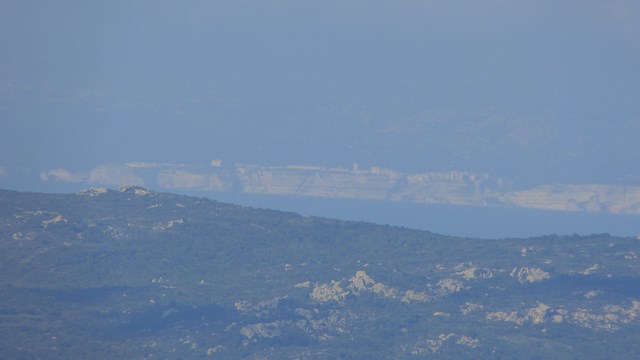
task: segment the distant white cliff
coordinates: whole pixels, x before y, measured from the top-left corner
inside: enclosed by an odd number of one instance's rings
[[[143,185],[140,172],[152,170],[156,171],[155,181],[159,187],[166,189],[183,189],[218,192],[235,191],[254,194],[288,195],[436,204],[526,208],[531,209],[640,215],[640,186],[632,186],[597,184],[557,184],[540,186],[528,189],[516,190],[512,181],[482,173],[473,173],[464,171],[426,172],[414,174],[375,166],[365,169],[355,165],[351,168],[330,168],[312,165],[265,166],[236,164],[225,168],[220,162],[215,162],[215,166],[208,167],[206,171],[195,172],[183,166],[159,166],[134,163],[126,166],[106,165],[95,168],[92,172],[99,173],[100,177],[77,177],[63,169],[53,169],[43,175],[43,180],[53,177],[58,181],[117,184],[123,182],[136,185]],[[101,188],[80,193],[84,195],[95,196],[102,194]]]

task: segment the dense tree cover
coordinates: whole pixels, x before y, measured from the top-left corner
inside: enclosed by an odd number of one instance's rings
[[[123,188],[118,191],[91,191],[70,195],[0,192],[0,357],[7,358],[364,358],[632,358],[640,354],[638,345],[640,301],[639,240],[606,235],[487,240],[451,237],[403,228],[301,216],[295,214],[237,206],[199,198],[152,192],[139,188]]]

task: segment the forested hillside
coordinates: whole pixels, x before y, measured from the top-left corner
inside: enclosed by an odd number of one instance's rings
[[[135,187],[124,187],[117,190],[94,189],[75,194],[47,194],[0,191],[0,357],[25,359],[87,358],[336,359],[507,358],[612,358],[627,359],[640,357],[640,240],[606,235],[488,240],[452,237],[396,227],[301,216],[295,214],[237,206],[206,199],[154,192]]]

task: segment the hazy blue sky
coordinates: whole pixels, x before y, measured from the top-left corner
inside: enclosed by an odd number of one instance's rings
[[[508,1],[305,1],[301,0],[245,1],[53,1],[3,0],[0,5],[0,185],[15,188],[37,183],[40,170],[61,167],[80,172],[101,164],[131,161],[167,161],[205,164],[215,157],[230,162],[269,164],[307,163],[331,166],[380,165],[407,171],[436,171],[454,169],[486,172],[528,185],[553,182],[640,183],[640,97],[640,1]]]

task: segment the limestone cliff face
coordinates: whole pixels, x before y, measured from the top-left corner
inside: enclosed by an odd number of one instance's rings
[[[547,185],[528,190],[509,193],[500,196],[500,200],[505,204],[520,207],[551,210],[601,212],[628,214],[640,214],[640,187],[601,185],[589,184],[585,185]]]
[[[374,168],[366,170],[329,169],[310,167],[268,167],[244,166],[238,168],[238,176],[245,192],[252,193],[311,196],[379,200],[404,201],[408,202],[474,205],[486,205],[503,192],[510,189],[510,183],[504,179],[494,179],[485,174],[473,174],[465,172],[453,172],[409,174],[387,169]]]
[[[487,174],[456,171],[410,174],[395,170],[376,167],[365,169],[328,168],[305,165],[272,166],[242,165],[238,164],[231,168],[214,168],[208,173],[192,173],[185,170],[164,170],[159,173],[156,180],[160,187],[171,189],[193,189],[211,191],[238,191],[255,194],[289,195],[404,202],[416,203],[479,206],[508,207],[563,211],[598,212],[640,215],[640,186],[625,186],[598,184],[566,184],[546,185],[524,190],[514,190],[512,182],[507,179],[494,177]]]
[[[477,174],[459,171],[410,174],[388,169],[372,168],[368,170],[331,169],[307,166],[270,167],[248,166],[238,166],[237,172],[243,191],[249,193],[309,196],[396,201],[418,203],[483,206],[516,207],[547,210],[599,212],[640,215],[640,187],[589,184],[583,185],[566,184],[562,185],[546,185],[527,190],[513,191],[511,182],[506,179],[492,177],[486,174]]]
[[[399,174],[394,172],[384,173],[375,173],[360,171],[349,171],[338,169],[315,169],[283,167],[243,167],[238,169],[238,175],[243,186],[244,192],[254,193],[330,197],[381,200],[386,199],[389,191],[396,185]]]

